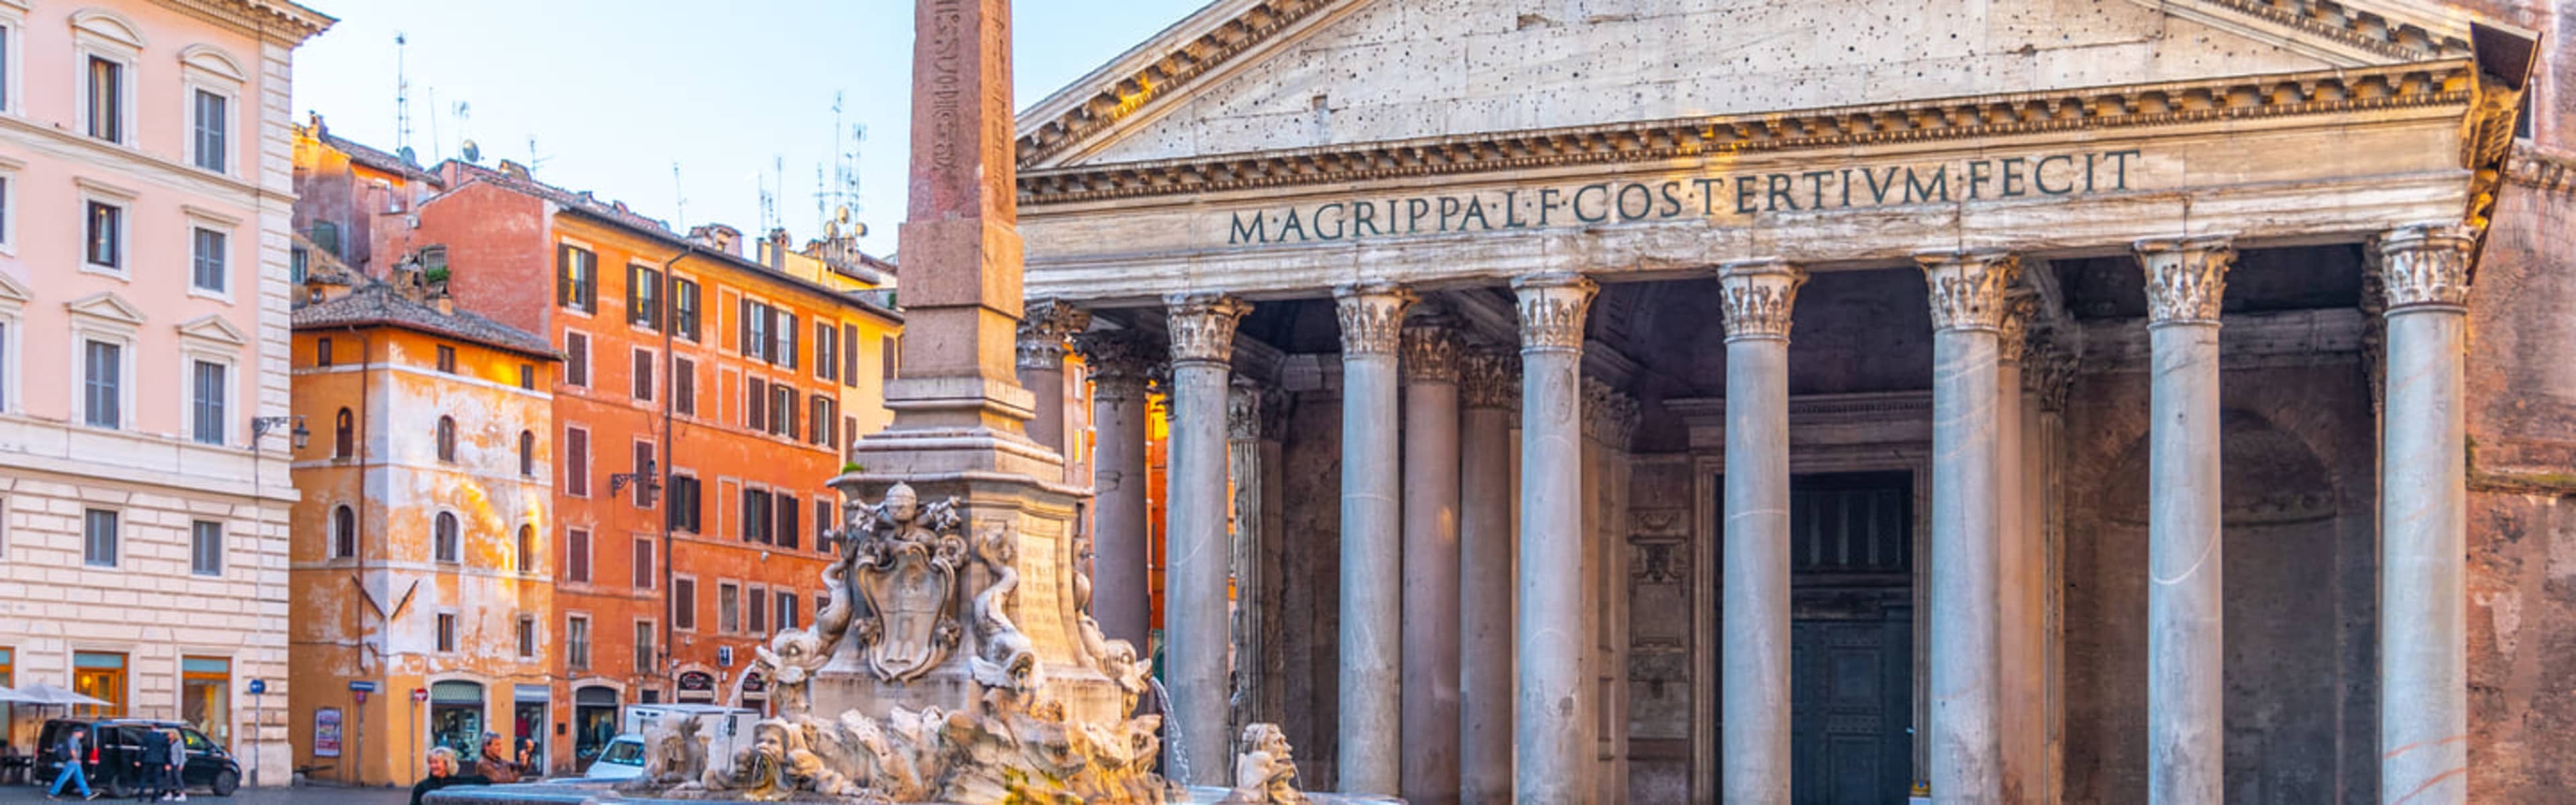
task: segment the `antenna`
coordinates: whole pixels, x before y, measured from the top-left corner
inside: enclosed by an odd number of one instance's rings
[[[410,146],[411,124],[408,93],[409,87],[405,70],[407,43],[407,35],[398,31],[395,35],[395,42],[397,46],[397,141],[398,151],[408,151]]]
[[[861,209],[859,159],[859,143],[864,142],[866,130],[864,124],[854,124],[844,128],[843,110],[844,93],[836,90],[832,107],[835,117],[833,128],[833,162],[830,184],[825,183],[818,165],[817,213],[827,224],[834,219],[834,209],[845,212]],[[845,130],[850,137],[846,149],[843,137]]]
[[[528,138],[529,160],[527,166],[532,176],[535,171],[545,162],[550,160],[539,153],[537,139],[532,134]]]
[[[427,100],[431,110],[429,122],[431,130],[433,156],[432,161],[433,165],[443,160],[443,141],[439,132],[440,111],[436,99],[434,86],[429,86],[427,90]]]
[[[686,201],[680,161],[674,160],[672,164],[672,173],[674,181],[675,205],[674,217],[679,225],[684,229],[690,225],[685,213]]]
[[[759,236],[765,239],[772,230],[779,228],[780,224],[776,209],[777,193],[770,184],[769,175],[756,175],[756,182],[759,187],[759,203],[760,225]],[[783,158],[773,154],[774,166],[783,166]]]
[[[470,102],[458,101],[453,106],[453,114],[457,118],[460,131],[461,146],[472,146],[474,142],[470,133],[470,123],[471,111]],[[464,160],[470,163],[478,161],[479,148],[461,148]]]

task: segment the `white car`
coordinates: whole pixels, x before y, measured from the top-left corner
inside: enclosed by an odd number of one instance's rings
[[[631,779],[643,776],[645,761],[644,739],[642,735],[630,733],[617,736],[603,749],[598,757],[584,772],[585,777],[595,779]]]

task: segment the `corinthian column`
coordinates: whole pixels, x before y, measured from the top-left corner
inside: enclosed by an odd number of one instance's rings
[[[1228,479],[1226,427],[1230,366],[1236,324],[1250,306],[1227,296],[1192,293],[1168,299],[1173,368],[1165,571],[1166,613],[1164,676],[1172,703],[1166,718],[1178,740],[1166,740],[1164,772],[1187,784],[1220,786],[1228,781],[1229,635],[1228,572],[1231,544],[1227,528]]]
[[[2219,417],[2219,316],[2226,272],[2235,255],[2224,237],[2141,241],[2135,247],[2145,275],[2152,354],[2151,389],[2149,567],[2149,703],[2150,801],[2161,804],[2216,805],[2224,800],[2223,615]]]
[[[1459,555],[1460,601],[1460,801],[1474,803],[1510,802],[1513,794],[1513,551],[1511,443],[1512,405],[1518,394],[1519,364],[1516,353],[1496,347],[1467,352],[1460,365],[1460,389],[1465,410],[1461,418],[1458,455],[1460,480]]]
[[[1150,630],[1147,437],[1148,380],[1164,360],[1164,346],[1131,330],[1086,332],[1077,337],[1075,346],[1084,356],[1092,381],[1093,422],[1097,432],[1093,465],[1094,512],[1093,613],[1107,637],[1146,647]]]
[[[1031,304],[1026,308],[1017,330],[1018,379],[1033,395],[1033,415],[1026,427],[1030,439],[1062,455],[1067,452],[1064,437],[1067,420],[1064,409],[1065,398],[1064,359],[1068,338],[1090,327],[1091,315],[1075,306],[1050,300]]]
[[[1930,775],[1934,801],[1943,805],[1983,805],[2000,801],[2002,790],[1997,715],[1997,537],[2000,531],[1999,482],[1998,333],[2003,315],[2005,289],[2019,272],[2017,259],[2001,252],[1948,252],[1917,255],[1929,287],[1935,351],[1930,623]]]
[[[1727,353],[1722,604],[1724,638],[1721,701],[1726,752],[1721,764],[1725,802],[1787,804],[1791,789],[1790,544],[1787,346],[1795,297],[1807,276],[1799,269],[1777,259],[1729,264],[1719,270]]]
[[[1404,313],[1417,297],[1397,285],[1373,284],[1342,287],[1336,291],[1343,360],[1340,642],[1338,767],[1340,789],[1346,793],[1391,796],[1398,794],[1400,777],[1402,591],[1399,482],[1398,346]]]
[[[1234,734],[1245,724],[1273,719],[1277,716],[1259,711],[1260,691],[1264,690],[1266,662],[1263,635],[1269,630],[1268,591],[1275,582],[1264,573],[1267,535],[1262,529],[1264,476],[1262,469],[1263,389],[1257,382],[1245,377],[1234,377],[1229,394],[1227,412],[1227,452],[1232,481],[1233,536],[1231,562],[1235,593],[1233,616],[1233,689],[1237,692],[1230,707],[1229,734]]]
[[[1459,496],[1459,434],[1458,341],[1448,322],[1418,319],[1402,329],[1402,371],[1404,380],[1403,475],[1403,570],[1402,793],[1407,802],[1431,805],[1459,800]]]
[[[2044,557],[2026,520],[2032,491],[2027,476],[2031,438],[2023,389],[2027,326],[2037,302],[2032,294],[2020,291],[2008,293],[1998,335],[1999,517],[1997,576],[1998,596],[1998,696],[2001,703],[2042,701],[2046,671],[2038,593],[2044,583]],[[2004,803],[2045,802],[2045,708],[2005,706],[1999,708],[1997,725]]]
[[[1519,564],[1514,778],[1519,803],[1579,803],[1596,796],[1590,775],[1596,750],[1588,696],[1587,660],[1592,650],[1584,599],[1584,551],[1580,362],[1585,319],[1596,285],[1575,274],[1541,274],[1514,280],[1521,328],[1523,379],[1521,524]]]
[[[2459,803],[2467,801],[2467,696],[2465,587],[2466,466],[2462,368],[2474,230],[2457,224],[2420,224],[2380,236],[2382,282],[2387,296],[2385,398],[2381,494],[2380,733],[2382,802]]]

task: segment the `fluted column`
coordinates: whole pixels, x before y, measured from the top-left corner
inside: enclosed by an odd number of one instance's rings
[[[1227,452],[1232,484],[1232,528],[1231,567],[1235,598],[1232,623],[1232,685],[1237,694],[1231,698],[1228,735],[1238,734],[1244,724],[1274,719],[1276,715],[1257,712],[1267,661],[1263,637],[1272,613],[1263,605],[1274,582],[1264,571],[1265,540],[1273,538],[1262,530],[1265,483],[1262,451],[1264,390],[1257,381],[1236,376],[1229,391],[1227,411]]]
[[[2008,703],[2041,701],[2046,669],[2043,662],[2042,616],[2035,593],[2043,583],[2043,562],[2026,518],[2031,494],[2027,476],[2030,430],[2027,423],[2023,383],[2027,325],[2035,307],[2035,298],[2026,291],[2008,292],[1998,332],[1998,512],[1998,693],[1998,742],[2001,748],[2002,803],[2041,802],[2045,756],[2045,708],[2012,706]]]
[[[1470,350],[1460,364],[1460,391],[1464,407],[1459,434],[1460,524],[1459,542],[1460,616],[1460,793],[1463,803],[1512,802],[1514,652],[1513,648],[1513,555],[1511,429],[1520,382],[1518,354],[1506,348]]]
[[[1075,348],[1084,356],[1092,382],[1093,425],[1096,430],[1092,480],[1094,493],[1093,613],[1107,637],[1147,647],[1150,628],[1150,579],[1147,438],[1149,378],[1158,371],[1165,358],[1165,346],[1132,330],[1086,332],[1076,337]]]
[[[1062,455],[1067,452],[1064,437],[1066,429],[1064,359],[1068,338],[1089,328],[1091,315],[1072,305],[1050,300],[1030,304],[1026,307],[1017,332],[1017,365],[1019,382],[1033,394],[1032,417],[1025,428],[1030,439]]]
[[[1172,376],[1165,580],[1164,678],[1172,703],[1165,720],[1179,738],[1165,741],[1165,773],[1190,784],[1219,785],[1229,782],[1228,694],[1229,608],[1227,594],[1231,542],[1227,525],[1228,467],[1226,449],[1226,423],[1231,355],[1236,324],[1250,306],[1228,296],[1190,293],[1169,298]]]
[[[1575,274],[1543,274],[1516,279],[1523,366],[1521,531],[1519,539],[1514,778],[1519,803],[1579,803],[1595,796],[1590,774],[1596,750],[1588,698],[1589,613],[1584,610],[1582,462],[1580,364],[1586,314],[1597,286]]]
[[[2219,414],[2219,319],[2226,272],[2235,257],[2225,238],[2139,241],[2135,248],[2145,276],[2152,355],[2149,500],[2149,801],[2163,805],[2215,805],[2224,799],[2224,665]]]
[[[1930,619],[1930,776],[1934,801],[1943,805],[1984,805],[2000,801],[2002,791],[1997,712],[1997,538],[2000,532],[1999,492],[1998,341],[2006,288],[2019,272],[2016,258],[2001,252],[1945,252],[1917,255],[1930,291],[1935,350]]]
[[[2465,585],[2466,472],[2463,371],[2474,230],[2457,224],[2422,224],[2395,230],[2379,237],[2382,282],[2387,296],[2385,410],[2381,460],[2380,731],[2382,801],[2433,804],[2467,802],[2467,686]]]
[[[1397,795],[1400,785],[1402,613],[1403,595],[1399,458],[1398,353],[1402,320],[1417,297],[1397,285],[1372,284],[1341,287],[1336,293],[1343,361],[1340,638],[1338,763],[1340,790],[1352,794]]]
[[[1429,805],[1458,802],[1459,794],[1459,523],[1460,505],[1458,343],[1453,326],[1445,320],[1416,317],[1401,333],[1401,372],[1404,384],[1403,465],[1403,528],[1402,795],[1408,802]]]
[[[1722,604],[1724,641],[1721,697],[1724,755],[1721,766],[1724,801],[1732,803],[1788,803],[1791,789],[1790,537],[1787,349],[1795,297],[1806,278],[1803,271],[1779,260],[1727,264],[1719,272],[1727,352]]]

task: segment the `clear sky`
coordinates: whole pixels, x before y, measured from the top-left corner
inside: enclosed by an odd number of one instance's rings
[[[860,191],[855,216],[870,228],[863,245],[873,254],[891,253],[904,205],[912,4],[903,0],[748,0],[712,3],[663,0],[301,0],[341,22],[297,51],[294,72],[294,113],[320,112],[334,134],[391,151],[398,147],[396,34],[405,35],[401,61],[409,85],[410,143],[425,166],[474,139],[484,162],[533,160],[539,180],[617,200],[676,226],[722,221],[756,237],[762,224],[761,188],[777,190],[776,215],[799,242],[819,234],[817,182],[832,183],[836,92],[841,96],[841,149],[856,154]],[[1028,0],[1015,4],[1016,103],[1030,105],[1200,8],[1207,0]],[[851,127],[865,127],[865,141],[855,141]]]

